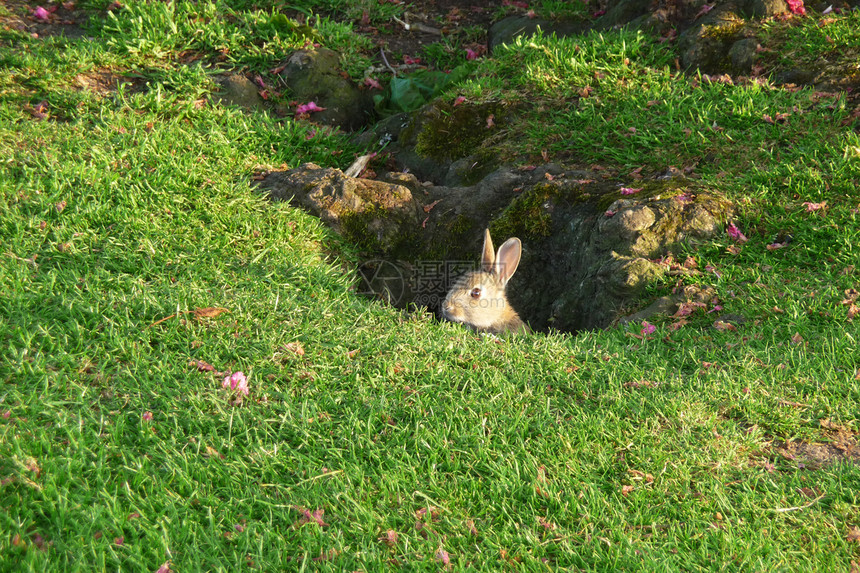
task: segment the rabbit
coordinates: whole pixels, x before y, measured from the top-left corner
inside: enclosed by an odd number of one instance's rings
[[[477,331],[498,334],[509,332],[527,333],[531,330],[520,318],[508,301],[505,292],[506,285],[518,267],[522,251],[521,241],[515,237],[510,238],[499,247],[498,252],[494,254],[492,241],[489,230],[485,228],[484,241],[481,262],[481,270],[467,272],[455,282],[442,304],[442,314],[447,320],[464,324]]]

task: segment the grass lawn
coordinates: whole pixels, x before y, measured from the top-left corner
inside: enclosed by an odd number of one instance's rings
[[[671,48],[632,32],[519,42],[477,63],[470,77],[449,93],[526,102],[513,124],[523,162],[540,149],[557,159],[624,170],[695,166],[698,184],[734,201],[745,243],[726,235],[690,254],[704,272],[684,279],[716,287],[721,308],[697,309],[681,328],[668,316],[650,333],[640,324],[576,334],[538,333],[496,341],[420,313],[408,315],[354,294],[355,250],[302,210],[268,202],[251,188],[255,172],[304,163],[346,167],[359,152],[344,134],[314,129],[310,123],[222,107],[210,100],[220,68],[266,71],[307,39],[271,24],[271,13],[237,1],[164,3],[129,0],[109,14],[100,2],[82,38],[34,37],[9,28],[0,31],[0,563],[2,571],[429,570],[855,571],[860,565],[860,474],[855,439],[860,430],[857,292],[860,288],[860,142],[857,115],[845,95],[777,88],[766,82],[729,85],[675,73]],[[321,17],[314,26],[322,44],[350,54],[343,65],[359,78],[372,47],[348,25]],[[833,16],[829,43],[818,37],[813,19],[769,33],[803,43],[802,52],[855,41],[860,15]],[[798,453],[797,445],[838,454],[832,463],[817,463]],[[224,378],[242,371],[249,394],[223,388]],[[714,321],[726,312],[734,317],[732,329]],[[98,77],[119,88],[89,89]],[[654,296],[667,293],[674,284],[654,284]]]

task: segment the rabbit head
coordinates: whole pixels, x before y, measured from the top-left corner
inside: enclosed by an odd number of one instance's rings
[[[494,252],[489,229],[485,230],[480,270],[467,272],[455,282],[442,305],[442,314],[449,321],[462,323],[476,330],[497,334],[505,332],[528,332],[528,328],[519,317],[508,301],[505,293],[506,285],[516,270],[520,260],[522,251],[521,241],[515,237],[508,239]]]

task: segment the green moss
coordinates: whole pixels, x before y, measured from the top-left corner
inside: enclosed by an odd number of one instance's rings
[[[470,258],[474,256],[474,246],[466,244],[466,237],[473,233],[477,226],[477,222],[463,213],[450,220],[439,222],[439,233],[445,240],[431,242],[421,255],[427,260],[445,260],[453,258]]]
[[[371,232],[368,224],[379,214],[377,208],[369,208],[364,211],[358,212],[344,212],[339,214],[342,232],[345,238],[363,251],[370,252],[376,252],[384,249],[376,234]]]
[[[379,232],[380,227],[399,229],[407,229],[412,227],[408,221],[403,221],[403,216],[393,213],[379,206],[370,206],[363,210],[356,212],[343,212],[339,214],[341,229],[344,238],[353,244],[364,253],[372,253],[394,259],[411,259],[420,248],[420,241],[416,233],[402,232],[392,237]]]
[[[737,40],[745,25],[743,20],[736,20],[734,19],[714,25],[707,25],[703,26],[701,34],[704,37],[726,42]]]
[[[518,236],[522,238],[533,239],[545,238],[550,235],[552,227],[552,218],[544,206],[548,201],[553,202],[559,198],[560,191],[558,186],[550,183],[534,185],[514,199],[506,209],[502,212],[501,216],[490,224],[490,229],[493,236],[503,237]]]
[[[449,223],[446,226],[448,241],[449,244],[457,244],[468,234],[472,231],[475,226],[475,222],[469,217],[463,214],[460,214]]]
[[[641,190],[632,195],[626,195],[622,194],[621,189],[601,195],[597,201],[597,205],[600,210],[606,210],[616,201],[620,199],[628,199],[637,201],[658,196],[665,197],[671,197],[682,194],[686,189],[681,181],[670,179],[663,181],[657,181],[643,182],[641,186]]]
[[[415,149],[420,155],[431,158],[437,161],[454,160],[473,154],[487,138],[499,132],[499,128],[504,122],[506,114],[506,105],[500,102],[493,102],[478,104],[463,104],[456,106],[447,102],[439,101],[426,111],[417,137]],[[489,121],[492,116],[492,125],[488,126]]]
[[[481,149],[474,156],[474,161],[467,166],[457,171],[457,173],[464,185],[472,186],[476,184],[498,167],[497,157],[493,151],[486,149]]]

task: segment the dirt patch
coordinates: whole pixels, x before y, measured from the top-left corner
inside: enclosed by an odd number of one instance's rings
[[[393,19],[385,23],[371,24],[360,20],[353,22],[357,31],[370,37],[378,47],[374,58],[380,62],[379,49],[383,49],[391,64],[399,64],[405,56],[411,59],[424,57],[423,49],[427,46],[455,36],[460,32],[478,28],[483,31],[476,45],[466,45],[480,55],[486,52],[486,31],[499,14],[499,3],[495,1],[475,0],[465,3],[454,0],[412,0],[400,22]]]
[[[142,80],[128,78],[106,69],[102,69],[79,74],[74,79],[74,85],[77,89],[94,93],[103,96],[116,92],[120,85],[124,85],[131,93],[143,90]]]
[[[804,441],[786,442],[774,441],[773,446],[773,452],[783,458],[798,463],[798,466],[807,469],[818,469],[840,463],[860,464],[860,446],[857,441],[857,435],[849,429],[828,420],[820,421],[823,437],[827,440],[820,442],[810,442]]]
[[[0,26],[6,29],[17,30],[29,34],[35,38],[59,36],[70,38],[77,38],[85,35],[84,27],[92,12],[78,8],[75,0],[70,0],[62,3],[15,0],[5,0],[5,8],[8,13],[0,13]]]

